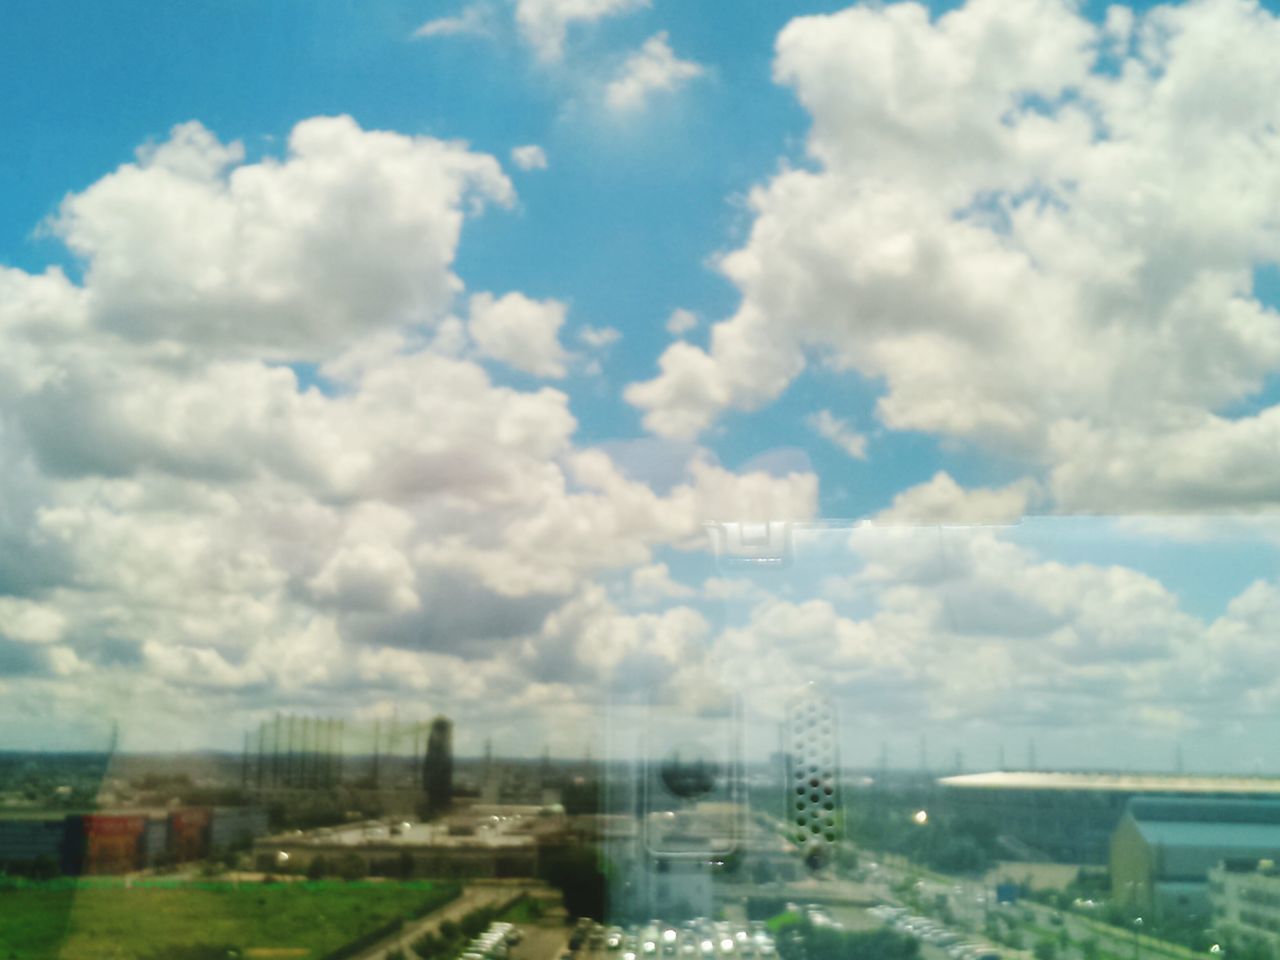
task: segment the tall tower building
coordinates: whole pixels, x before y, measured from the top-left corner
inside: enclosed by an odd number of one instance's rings
[[[423,770],[423,787],[426,794],[427,811],[431,814],[442,812],[450,805],[452,794],[452,722],[443,716],[439,716],[432,721],[427,742],[427,750]]]

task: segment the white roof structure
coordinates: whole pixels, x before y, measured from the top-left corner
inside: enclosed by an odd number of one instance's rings
[[[958,775],[940,778],[938,784],[945,787],[967,789],[1121,792],[1126,793],[1227,794],[1280,795],[1280,778],[1227,776],[1201,776],[1090,772],[997,771],[984,773]]]

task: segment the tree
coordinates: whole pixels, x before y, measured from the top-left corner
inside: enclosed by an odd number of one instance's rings
[[[338,859],[335,869],[336,873],[343,879],[349,881],[355,881],[363,879],[368,875],[368,869],[365,860],[356,853],[348,853],[343,855]]]
[[[1046,937],[1041,937],[1035,943],[1033,949],[1033,954],[1036,960],[1056,960],[1057,950],[1057,945],[1053,939]]]
[[[408,850],[402,850],[399,855],[395,869],[395,874],[398,878],[407,880],[412,879],[415,873],[415,861],[413,856]]]
[[[323,878],[330,870],[330,866],[325,857],[321,855],[316,855],[310,862],[307,868],[306,875],[309,880],[317,881]]]
[[[216,878],[222,876],[226,869],[225,864],[219,860],[215,859],[208,859],[201,863],[199,869],[200,876],[204,878]]]
[[[40,881],[53,879],[59,875],[58,865],[54,859],[46,854],[42,854],[31,862],[28,872],[31,879]]]
[[[548,855],[541,871],[544,880],[561,891],[565,908],[571,917],[588,916],[600,921],[604,919],[607,902],[607,881],[599,866],[596,853],[589,849],[573,848]]]

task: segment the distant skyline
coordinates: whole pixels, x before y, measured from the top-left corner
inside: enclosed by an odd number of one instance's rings
[[[491,739],[513,753],[606,754],[646,717],[621,703],[650,688],[700,736],[722,735],[718,688],[743,691],[752,754],[769,753],[786,697],[814,679],[839,703],[846,764],[916,756],[922,734],[941,763],[960,750],[973,770],[1036,741],[1038,766],[1163,769],[1181,746],[1186,771],[1280,771],[1280,126],[1280,6],[1237,0],[1129,6],[1056,0],[756,4],[667,0],[284,0],[227,7],[120,2],[107,9],[18,0],[0,44],[0,465],[0,749],[93,746],[118,718],[122,750],[228,749],[277,710],[367,722],[402,714],[451,716],[462,754]],[[797,534],[795,563],[774,574],[717,566],[704,523],[827,518],[849,523]]]

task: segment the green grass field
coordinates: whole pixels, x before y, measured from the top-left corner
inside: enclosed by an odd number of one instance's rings
[[[520,924],[535,924],[543,921],[545,909],[541,902],[529,897],[522,897],[501,913],[498,919],[509,922]]]
[[[128,889],[119,881],[63,881],[0,887],[0,960],[223,960],[232,947],[244,958],[312,960],[397,917],[417,913],[426,905],[437,906],[453,898],[457,888],[445,883],[340,882],[252,884],[212,883],[136,883]]]

